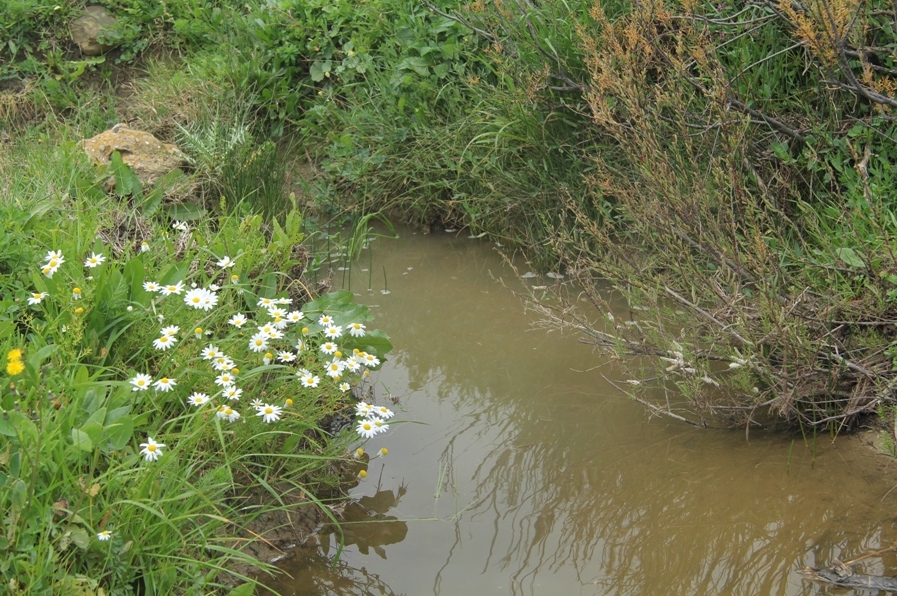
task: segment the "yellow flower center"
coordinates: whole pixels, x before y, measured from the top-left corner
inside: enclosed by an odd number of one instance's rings
[[[76,286],[73,290],[73,293],[76,294],[81,294],[81,289],[77,287]]]
[[[150,444],[146,446],[146,448],[148,452],[155,452],[157,448],[156,445]]]
[[[78,307],[75,311],[76,314],[82,314],[84,311],[85,310],[81,307]]]
[[[169,381],[170,380],[166,377],[163,377],[160,381],[161,384],[167,384]]]
[[[273,414],[273,409],[270,407],[268,407],[264,409],[265,414]]]

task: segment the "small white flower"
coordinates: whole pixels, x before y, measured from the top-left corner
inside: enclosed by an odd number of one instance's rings
[[[183,232],[188,232],[189,228],[186,222],[179,221],[175,221],[172,225],[171,227],[176,230]]]
[[[350,384],[346,382],[344,382],[339,385],[339,389],[343,392],[348,392],[351,388]]]
[[[235,365],[234,361],[225,355],[220,355],[212,361],[213,369],[220,371],[230,371]]]
[[[291,352],[287,351],[282,351],[278,353],[278,360],[285,363],[292,362],[296,359],[296,355]]]
[[[85,267],[92,268],[96,267],[100,265],[105,261],[105,257],[101,254],[91,253],[91,256],[86,259],[84,263]]]
[[[317,388],[320,381],[318,376],[309,374],[302,377],[301,382],[304,387],[313,388]]]
[[[249,343],[249,349],[254,352],[262,352],[266,350],[268,346],[267,342],[268,338],[267,336],[260,333],[257,333],[250,338]]]
[[[371,438],[379,432],[377,428],[371,420],[367,418],[360,420],[356,428],[356,432],[363,437],[367,439]]]
[[[156,461],[162,454],[162,448],[165,447],[165,444],[158,443],[150,437],[147,437],[147,442],[140,444],[141,449],[140,453],[144,455],[145,461]]]
[[[393,417],[394,413],[386,407],[381,406],[373,408],[373,414],[383,420],[387,420]]]
[[[324,334],[330,339],[338,339],[342,334],[342,326],[331,325],[325,329]]]
[[[161,331],[161,335],[165,336],[172,337],[176,336],[179,331],[179,326],[174,325],[165,327]]]
[[[33,293],[28,299],[28,305],[35,305],[40,304],[43,299],[49,295],[48,293],[43,292],[39,293]]]
[[[318,320],[318,324],[325,327],[333,324],[334,322],[333,318],[330,316],[323,314],[322,314],[320,318]]]
[[[168,296],[174,294],[180,295],[184,288],[183,281],[180,281],[175,284],[171,284],[160,287],[160,293],[164,296]]]
[[[356,411],[356,415],[364,417],[368,417],[373,411],[374,407],[371,405],[363,401],[362,401],[355,405]]]
[[[163,335],[153,341],[153,346],[157,349],[163,351],[167,350],[173,346],[177,342],[176,338],[167,335]]]
[[[369,419],[373,424],[378,434],[386,432],[389,428],[389,425],[385,423],[382,419],[375,417]]]
[[[291,323],[296,323],[300,321],[304,318],[304,313],[301,311],[292,311],[287,314],[286,319]]]
[[[235,261],[228,256],[224,256],[222,259],[217,262],[217,266],[223,268],[229,268],[235,266]]]
[[[231,385],[224,388],[221,393],[221,396],[232,401],[238,401],[243,391],[242,389],[238,388],[234,385]]]
[[[247,318],[241,313],[237,313],[231,317],[228,322],[229,324],[239,328],[243,326],[247,322]]]
[[[263,404],[262,403],[260,399],[256,398],[250,402],[250,406],[256,409],[257,409],[261,408]]]
[[[157,292],[161,291],[161,286],[157,282],[149,281],[148,282],[144,282],[143,287],[145,291],[152,292]]]
[[[138,373],[129,381],[133,386],[132,391],[144,391],[148,389],[152,383],[152,377],[146,374]]]
[[[98,532],[96,536],[99,541],[110,541],[113,536],[111,532],[107,530],[102,530],[104,531]]]
[[[162,378],[154,382],[153,385],[157,390],[164,392],[168,392],[172,390],[177,384],[176,379],[167,377],[162,377]]]
[[[281,407],[265,404],[258,408],[257,409],[257,416],[262,416],[263,421],[266,423],[276,422],[280,417],[282,409]]]
[[[202,350],[201,353],[202,358],[206,360],[212,360],[221,356],[225,355],[219,351],[218,348],[211,344],[210,344]]]
[[[215,384],[224,387],[232,386],[235,382],[235,376],[227,372],[225,372],[218,376],[215,380]]]
[[[274,299],[266,298],[260,298],[257,303],[257,307],[268,308],[277,304]]]
[[[225,416],[228,422],[234,422],[242,416],[237,411],[232,409],[231,407],[227,406],[225,409]]]
[[[354,337],[361,337],[365,335],[365,330],[366,328],[364,324],[358,323],[351,323],[348,327],[350,335]]]
[[[319,347],[320,351],[328,355],[334,354],[338,350],[338,346],[334,343],[330,342],[326,342]]]
[[[210,401],[210,397],[206,394],[198,392],[194,392],[188,399],[188,403],[193,406],[202,406]]]
[[[140,248],[140,252],[144,253],[149,251],[151,249],[150,248],[149,244],[145,241],[144,240],[141,244]]]
[[[275,300],[276,303],[282,305],[288,305],[292,304],[293,300],[290,298],[279,298]]]
[[[366,352],[362,352],[358,355],[361,357],[361,362],[366,366],[371,367],[375,367],[380,364],[380,360],[376,357]]]
[[[355,356],[352,356],[344,361],[345,367],[348,370],[354,373],[358,373],[361,368],[361,364]]]

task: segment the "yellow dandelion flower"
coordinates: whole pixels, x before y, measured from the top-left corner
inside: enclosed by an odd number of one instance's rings
[[[13,359],[8,361],[6,368],[7,373],[11,376],[15,376],[22,373],[25,369],[24,365],[21,360],[17,359]]]

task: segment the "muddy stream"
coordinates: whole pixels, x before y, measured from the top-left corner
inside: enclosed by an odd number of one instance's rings
[[[352,266],[351,288],[377,317],[371,324],[389,333],[397,350],[377,377],[376,404],[389,406],[405,422],[367,442],[369,454],[387,446],[389,455],[370,461],[367,476],[351,493],[358,500],[346,509],[345,546],[336,562],[340,535],[326,529],[280,562],[285,573],[272,585],[284,595],[394,594],[484,595],[845,594],[852,592],[808,582],[796,571],[890,546],[897,541],[897,463],[869,453],[869,437],[813,437],[703,430],[654,416],[604,381],[601,374],[620,381],[619,372],[571,336],[530,329],[533,315],[496,278],[518,285],[492,244],[450,233],[422,235],[400,228],[398,240],[376,239],[371,258]],[[856,570],[875,575],[897,575],[897,554],[868,557]]]

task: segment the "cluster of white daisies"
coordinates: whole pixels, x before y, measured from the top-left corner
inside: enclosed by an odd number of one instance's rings
[[[394,413],[386,407],[380,406],[374,406],[363,401],[356,404],[356,414],[359,418],[356,428],[356,432],[364,438],[371,438],[376,435],[387,431],[390,428],[386,421],[393,417]]]
[[[287,365],[297,361],[305,350],[316,354],[325,375],[333,380],[344,393],[352,388],[343,378],[348,373],[369,376],[368,369],[380,365],[380,360],[375,355],[356,349],[349,355],[344,355],[337,342],[346,337],[359,338],[366,336],[366,327],[361,321],[339,326],[333,316],[323,313],[316,321],[321,331],[313,333],[304,326],[293,344],[286,336],[288,326],[310,321],[301,310],[289,310],[290,298],[260,298],[257,304],[262,314],[255,323],[256,329],[249,338],[247,348],[249,352],[264,353],[262,361],[266,366],[275,363]],[[214,370],[216,390],[226,401],[217,408],[216,417],[234,423],[242,417],[234,406],[244,392],[237,385],[239,371],[233,359],[212,343],[201,350],[201,356]],[[167,296],[184,294],[184,304],[207,311],[217,305],[219,286],[211,285],[208,289],[196,288],[185,293],[184,282],[165,285],[147,281],[143,287],[148,291]],[[385,408],[378,408],[362,403],[357,410],[362,419],[355,431],[365,439],[389,429],[385,422],[394,414]],[[155,380],[149,375],[139,372],[129,381],[134,392],[152,389],[162,392],[171,391],[177,384],[177,379],[165,377]],[[264,423],[274,423],[282,417],[284,408],[255,399],[250,403]],[[161,328],[160,335],[153,343],[155,349],[165,351],[179,342],[180,327],[175,324]],[[305,368],[299,368],[295,373],[304,388],[318,388],[322,377]],[[160,456],[163,445],[148,438],[141,451],[147,461],[155,461]],[[202,407],[214,399],[207,393],[195,390],[187,399],[187,406]],[[228,321],[229,325],[241,330],[253,323],[244,313],[235,313]],[[226,256],[217,263],[222,269],[232,266],[233,260]],[[197,339],[203,336],[202,329],[198,327],[193,331]],[[286,406],[292,406],[292,399],[286,399]],[[277,350],[275,342],[283,344]]]

